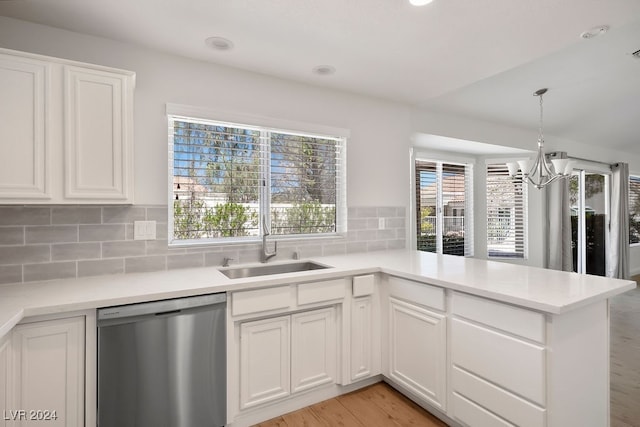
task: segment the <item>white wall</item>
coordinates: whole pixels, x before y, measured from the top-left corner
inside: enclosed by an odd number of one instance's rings
[[[462,117],[447,116],[423,110],[414,110],[412,117],[412,131],[417,132],[529,150],[535,148],[537,139],[537,129],[526,130],[504,126]],[[545,140],[545,148],[549,151],[566,151],[571,156],[599,161],[608,163],[625,162],[629,163],[631,173],[637,172],[640,176],[640,156],[618,151],[608,148],[604,140],[601,147],[587,146],[576,142],[553,137],[547,134]],[[543,267],[545,262],[545,249],[546,245],[544,229],[545,208],[544,193],[533,188],[529,190],[529,260],[526,264]],[[476,253],[478,257],[486,257],[486,251],[481,250],[486,246],[486,230],[479,223],[480,227],[476,226],[475,241]],[[630,248],[630,262],[632,274],[640,274],[640,245]],[[483,197],[476,192],[474,203],[480,210],[484,206]],[[476,179],[480,182],[483,178],[476,175]]]
[[[533,148],[537,137],[535,129],[524,130],[458,117],[442,115],[383,100],[311,86],[167,54],[110,40],[0,17],[0,47],[8,48],[131,70],[137,73],[135,100],[135,187],[137,204],[166,204],[167,136],[166,103],[184,104],[240,113],[349,129],[351,133],[348,145],[348,202],[350,206],[406,206],[409,213],[410,195],[409,151],[411,134],[418,132],[526,149]],[[589,147],[570,141],[557,140],[548,135],[548,150],[565,150],[572,155],[608,162],[629,161],[632,172],[640,172],[640,157],[609,150],[604,143],[600,148]],[[530,265],[542,266],[544,261],[544,243],[542,230],[544,209],[541,196],[532,190],[530,198]],[[640,272],[640,247],[631,249],[632,271]],[[484,241],[476,241],[476,248],[482,247]]]
[[[347,192],[349,206],[408,206],[409,191],[398,191],[406,188],[406,170],[410,131],[410,108],[403,105],[297,83],[161,53],[104,39],[0,17],[0,47],[8,48],[136,71],[135,112],[135,204],[167,204],[167,122],[165,112],[166,103],[184,104],[213,109],[348,129],[352,131],[347,150],[348,185]]]

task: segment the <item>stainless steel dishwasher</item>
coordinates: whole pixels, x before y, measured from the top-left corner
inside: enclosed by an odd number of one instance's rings
[[[226,294],[215,294],[98,309],[98,427],[206,427],[223,426],[226,422],[226,332],[225,321]]]

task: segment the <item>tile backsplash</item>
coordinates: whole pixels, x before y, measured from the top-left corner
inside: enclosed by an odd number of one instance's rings
[[[172,269],[221,265],[225,257],[233,259],[232,264],[260,261],[260,243],[171,248],[167,244],[167,206],[134,205],[130,206],[0,206],[0,284],[4,284],[114,274],[156,271]],[[292,240],[279,242],[277,260],[292,259],[295,251],[302,258],[319,256],[404,248],[406,244],[406,209],[402,207],[349,207],[346,237]],[[133,240],[133,223],[138,220],[152,220],[157,222],[156,240]],[[379,229],[380,218],[384,219],[384,229]]]

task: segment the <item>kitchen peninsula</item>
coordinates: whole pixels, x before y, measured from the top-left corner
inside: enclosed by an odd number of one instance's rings
[[[0,361],[3,365],[0,386],[6,393],[3,409],[23,409],[15,393],[18,379],[24,379],[15,353],[24,334],[16,333],[23,325],[72,317],[82,319],[77,333],[82,351],[76,355],[77,391],[69,381],[44,387],[62,387],[57,393],[77,400],[60,411],[69,419],[76,417],[79,425],[95,425],[95,308],[219,292],[228,294],[227,321],[227,418],[230,426],[248,425],[383,379],[452,425],[595,426],[609,425],[609,325],[608,298],[634,288],[636,282],[575,274],[489,261],[404,250],[315,258],[311,260],[333,268],[230,280],[215,267],[9,285],[0,288]],[[264,330],[279,334],[281,348],[252,349],[245,344]],[[310,349],[304,340],[306,320],[320,326],[324,334]],[[253,378],[251,371],[271,372],[271,358],[260,357],[266,352],[283,356],[275,361],[282,376]]]

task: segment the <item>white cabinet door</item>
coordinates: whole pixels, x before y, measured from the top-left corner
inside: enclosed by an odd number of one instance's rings
[[[133,203],[133,96],[135,76],[132,72],[0,48],[0,159],[4,160],[0,172],[0,202],[7,204],[68,204],[99,203],[112,204]]]
[[[371,376],[373,367],[373,349],[372,336],[373,332],[372,317],[372,298],[368,296],[353,299],[351,310],[351,328],[350,369],[350,377],[353,382]]]
[[[323,384],[334,383],[336,379],[337,366],[337,328],[335,308],[331,307],[292,315],[292,351],[291,366],[292,392],[297,392],[309,389]]]
[[[49,198],[50,158],[51,152],[48,119],[50,112],[50,67],[47,62],[28,58],[22,58],[11,55],[0,54],[0,159],[4,159],[0,168],[0,198],[31,199],[41,203]]]
[[[64,66],[65,84],[65,198],[78,199],[113,199],[126,200],[130,197],[131,165],[131,109],[132,87],[129,76],[105,71],[69,66]]]
[[[15,422],[17,426],[38,425],[74,427],[84,425],[84,385],[85,327],[84,316],[23,324],[15,327],[12,334],[13,370],[14,375],[13,386],[13,408],[27,410],[27,420]],[[30,420],[30,410],[42,411],[41,416],[55,414],[55,420]]]
[[[389,373],[390,377],[429,403],[439,408],[445,409],[446,364],[446,324],[444,315],[428,310],[420,306],[412,304],[389,297],[389,304],[390,309],[389,318]]]
[[[245,409],[290,395],[290,315],[242,323],[240,329],[240,408]]]
[[[7,414],[10,414],[9,410],[13,409],[10,400],[9,402],[10,390],[10,383],[11,379],[10,375],[11,369],[11,358],[10,333],[1,338],[0,339],[0,413],[4,415],[0,419],[0,427],[8,426],[7,419],[11,417]]]

